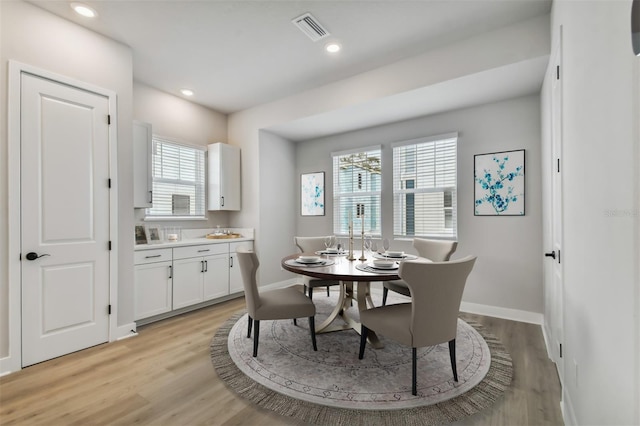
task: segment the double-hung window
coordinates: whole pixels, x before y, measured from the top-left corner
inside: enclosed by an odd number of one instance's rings
[[[177,218],[205,218],[205,149],[193,146],[186,145],[160,138],[154,135],[152,141],[152,171],[153,193],[153,207],[146,210],[147,216],[158,218],[164,217]]]
[[[339,235],[347,235],[350,218],[354,226],[354,234],[360,232],[362,225],[362,218],[364,218],[364,229],[366,234],[381,235],[381,148],[377,146],[355,150],[332,153],[333,158],[334,216],[334,234]]]
[[[457,239],[457,133],[449,134],[411,140],[393,144],[393,186],[394,208],[394,237],[431,237],[447,239]]]

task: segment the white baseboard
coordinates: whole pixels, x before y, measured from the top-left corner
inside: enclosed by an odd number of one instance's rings
[[[553,361],[552,352],[553,354],[552,349],[545,325],[543,323],[541,327],[546,350],[547,352],[547,356]]]
[[[8,356],[0,359],[0,377],[10,374],[17,371],[21,370],[21,363],[14,357]]]
[[[114,332],[111,337],[110,341],[116,341],[124,339],[131,337],[137,336],[137,327],[135,322],[131,322],[133,323],[126,324],[118,327]]]
[[[471,303],[462,301],[460,309],[463,312],[523,322],[530,323],[543,326],[544,321],[543,314],[532,312],[494,306]],[[266,290],[284,287],[299,283],[299,279],[293,278],[288,280],[277,282],[262,286],[259,288]],[[375,284],[377,283],[372,283],[371,290],[371,295],[381,295],[382,291],[382,287]],[[544,331],[544,327],[541,327]]]
[[[462,301],[460,309],[463,312],[500,318],[510,320],[535,324],[540,325],[544,324],[544,319],[543,314],[538,313],[494,306],[471,303]]]
[[[561,408],[564,424],[568,426],[578,425],[577,418],[576,420],[575,413],[571,401],[567,392],[563,389],[562,395]]]

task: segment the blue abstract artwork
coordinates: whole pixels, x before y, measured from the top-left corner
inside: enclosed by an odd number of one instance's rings
[[[301,216],[323,216],[325,213],[325,205],[324,172],[301,174]]]
[[[525,215],[525,149],[485,154],[474,155],[474,194],[475,200],[473,213],[477,216],[505,216],[509,215],[521,216]]]

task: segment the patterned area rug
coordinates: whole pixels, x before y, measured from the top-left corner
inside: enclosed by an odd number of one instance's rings
[[[225,323],[215,335],[211,345],[212,362],[218,374],[233,390],[262,407],[309,423],[326,424],[358,423],[363,424],[443,424],[468,416],[487,407],[500,397],[511,382],[512,370],[511,359],[497,339],[484,333],[480,325],[459,320],[456,342],[459,383],[453,380],[447,344],[418,349],[418,396],[411,395],[411,349],[398,344],[380,335],[384,348],[376,349],[367,346],[363,360],[358,359],[359,336],[354,330],[317,334],[318,352],[313,351],[309,334],[307,319],[299,319],[297,327],[289,320],[261,322],[260,344],[257,358],[252,357],[252,339],[247,338],[247,314],[238,313]],[[328,298],[319,290],[314,300],[317,308],[316,325],[326,318],[338,299],[335,291]],[[351,306],[348,313],[357,318],[357,309]],[[407,301],[395,297],[390,303]]]

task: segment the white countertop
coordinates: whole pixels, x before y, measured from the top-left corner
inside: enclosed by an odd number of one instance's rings
[[[218,244],[239,242],[246,241],[253,241],[253,229],[240,228],[229,228],[229,231],[242,235],[242,237],[235,238],[213,239],[209,239],[205,237],[207,234],[211,234],[216,231],[212,229],[199,230],[201,229],[186,229],[182,230],[182,239],[179,241],[163,241],[151,244],[137,244],[133,247],[135,251],[146,250],[171,248],[207,244]]]

